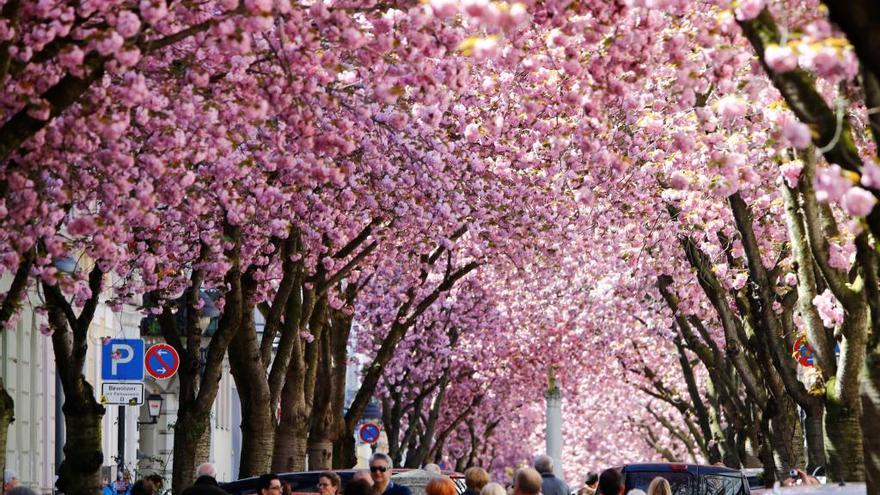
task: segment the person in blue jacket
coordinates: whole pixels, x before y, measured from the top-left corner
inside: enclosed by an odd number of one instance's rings
[[[375,453],[370,459],[369,466],[370,474],[374,484],[374,493],[382,495],[412,495],[409,487],[402,485],[396,484],[391,481],[391,471],[393,467],[392,460],[387,454],[381,453]]]

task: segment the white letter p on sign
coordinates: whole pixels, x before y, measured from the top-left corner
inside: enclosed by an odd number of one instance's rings
[[[112,372],[115,376],[117,373],[117,366],[119,365],[128,363],[132,361],[134,356],[134,351],[132,346],[125,344],[113,344],[111,350],[111,351],[114,356],[118,352],[118,358],[112,360]]]

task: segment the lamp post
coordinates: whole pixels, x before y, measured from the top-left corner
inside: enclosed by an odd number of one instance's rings
[[[159,394],[153,394],[149,395],[146,400],[148,407],[148,412],[151,420],[147,422],[138,422],[138,425],[150,425],[157,424],[158,417],[161,415],[161,409],[163,401],[163,397]]]
[[[546,454],[553,459],[554,471],[554,475],[560,478],[562,477],[562,424],[561,405],[562,395],[555,376],[555,367],[551,366],[548,371],[548,385],[545,393],[546,405]]]

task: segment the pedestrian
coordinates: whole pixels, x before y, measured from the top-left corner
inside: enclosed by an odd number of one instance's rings
[[[664,478],[658,476],[652,480],[648,488],[647,495],[672,495],[672,491],[670,483]]]
[[[203,463],[196,468],[195,475],[195,483],[182,491],[181,495],[226,495],[226,493],[219,485],[216,479],[217,473],[215,465],[211,463]]]
[[[597,489],[599,477],[597,473],[590,471],[587,475],[584,487],[580,491],[578,495],[595,495]]]
[[[489,483],[490,479],[488,472],[480,467],[471,467],[464,471],[466,488],[462,495],[480,495],[482,488]]]
[[[320,495],[340,495],[341,481],[339,476],[333,472],[330,471],[320,474],[317,487]]]
[[[117,495],[129,495],[131,487],[130,479],[130,475],[126,472],[125,474],[118,473],[116,481],[114,485],[114,489]]]
[[[109,477],[103,477],[102,480],[102,495],[115,495],[115,490],[114,490]]]
[[[258,479],[257,487],[258,491],[258,495],[281,495],[282,490],[282,486],[279,476],[273,473],[261,475]]]
[[[556,477],[553,473],[554,467],[552,458],[547,455],[538,455],[534,461],[534,467],[540,474],[542,478],[542,490],[543,495],[570,495],[570,489],[564,481]]]
[[[387,454],[381,453],[375,453],[370,459],[369,465],[371,477],[374,483],[374,492],[379,495],[411,495],[411,491],[407,486],[396,484],[391,481],[391,470],[393,466],[391,458]]]
[[[133,484],[130,491],[131,495],[155,495],[156,489],[155,484],[151,481],[147,479],[140,479]]]
[[[293,493],[293,489],[292,485],[289,481],[283,480],[281,480],[282,486],[282,495],[292,495]]]
[[[518,470],[514,476],[513,495],[538,495],[542,489],[542,478],[539,472],[534,469],[526,467]]]
[[[163,477],[157,473],[153,473],[148,475],[143,478],[151,481],[155,485],[156,493],[161,493],[164,486],[165,481]]]
[[[623,495],[625,487],[624,488],[623,478],[620,472],[613,468],[609,468],[602,472],[599,477],[597,495]]]
[[[18,485],[19,481],[18,480],[17,474],[14,470],[10,469],[6,469],[4,472],[4,493],[7,493]]]
[[[373,489],[372,481],[366,479],[353,477],[351,481],[348,482],[344,489],[344,495],[372,495]]]
[[[425,490],[427,495],[457,495],[457,489],[454,482],[449,478],[444,476],[430,480],[426,486]]]
[[[501,484],[494,482],[488,482],[480,491],[480,495],[507,495],[507,491],[505,489]]]
[[[373,485],[373,481],[369,469],[359,469],[353,474],[352,481],[357,480],[364,480],[371,488]]]

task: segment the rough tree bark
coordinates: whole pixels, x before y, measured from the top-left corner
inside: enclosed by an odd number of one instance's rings
[[[199,270],[194,270],[190,278],[190,285],[183,300],[164,302],[159,319],[159,324],[166,342],[174,347],[182,359],[178,372],[179,387],[177,420],[174,425],[174,445],[172,475],[172,491],[177,494],[192,483],[195,469],[199,458],[200,447],[209,431],[211,410],[218,391],[227,349],[240,326],[245,291],[253,290],[242,285],[243,274],[240,261],[241,237],[240,228],[225,224],[224,233],[231,241],[231,247],[225,254],[230,263],[230,267],[225,276],[224,310],[218,321],[218,327],[208,343],[205,363],[201,363],[202,330],[199,325],[201,291],[204,274]],[[185,318],[181,329],[174,314],[175,305],[185,312]],[[199,257],[200,262],[208,255],[209,248],[203,244]]]
[[[55,358],[57,371],[64,391],[64,402],[63,406],[66,434],[64,449],[64,460],[59,468],[59,476],[56,486],[67,495],[96,494],[100,489],[100,468],[103,462],[101,442],[101,422],[105,409],[96,400],[92,385],[87,382],[83,373],[88,345],[88,330],[95,313],[103,285],[103,272],[95,265],[89,274],[89,287],[92,293],[77,316],[73,306],[62,293],[59,287],[43,284]]]

